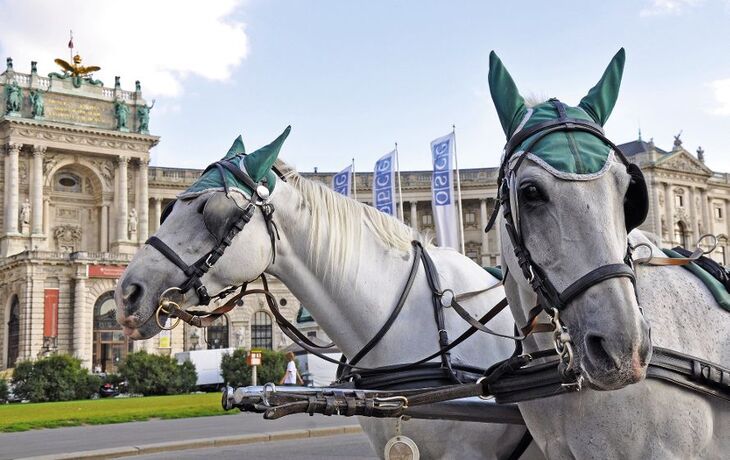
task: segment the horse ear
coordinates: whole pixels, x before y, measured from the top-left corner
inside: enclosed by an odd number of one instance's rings
[[[224,157],[224,159],[230,159],[236,156],[241,154],[245,154],[245,148],[242,140],[242,136],[240,134],[234,141],[232,145]]]
[[[244,163],[249,176],[256,182],[260,182],[270,170],[277,158],[283,143],[290,133],[291,126],[288,126],[281,135],[268,145],[261,148],[244,158]]]
[[[597,123],[604,125],[608,119],[615,105],[618,95],[622,77],[625,61],[625,51],[622,47],[612,59],[599,82],[595,85],[581,101],[578,106],[585,110],[592,119]]]
[[[490,66],[488,79],[490,88],[491,96],[496,108],[503,129],[508,139],[511,137],[519,122],[525,112],[525,102],[523,98],[520,94],[511,76],[504,66],[499,58],[493,50],[490,54]]]

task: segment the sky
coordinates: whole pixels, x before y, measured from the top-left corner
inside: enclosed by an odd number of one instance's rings
[[[68,58],[69,29],[85,64],[102,66],[96,76],[112,87],[115,75],[120,75],[123,89],[134,90],[134,80],[141,80],[144,98],[157,101],[151,113],[150,131],[162,139],[152,151],[152,166],[202,168],[223,156],[237,134],[241,134],[249,152],[271,141],[290,123],[293,128],[280,157],[302,171],[338,171],[354,160],[357,171],[370,171],[378,158],[392,150],[397,141],[402,170],[430,170],[429,141],[456,129],[459,167],[496,167],[505,141],[492,103],[487,82],[489,52],[495,49],[525,96],[556,97],[574,106],[593,86],[616,51],[625,46],[627,61],[619,100],[605,130],[616,144],[637,139],[640,128],[644,141],[653,138],[658,148],[671,149],[674,135],[680,132],[684,147],[692,153],[702,145],[708,166],[717,171],[730,171],[730,0],[623,0],[607,2],[565,1],[449,1],[209,0],[205,2],[181,0],[63,0],[0,0],[0,56],[13,56],[16,71],[29,72],[31,60],[37,60],[40,74],[57,71],[53,58]]]

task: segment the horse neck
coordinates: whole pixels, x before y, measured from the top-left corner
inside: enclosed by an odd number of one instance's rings
[[[312,218],[302,197],[294,187],[287,185],[273,197],[281,238],[277,245],[276,262],[266,271],[281,280],[312,314],[326,333],[346,355],[353,356],[380,328],[395,304],[413,260],[398,251],[389,250],[362,224],[362,237],[358,248],[352,248],[361,254],[354,267],[340,267],[341,273],[331,277],[321,277],[323,267],[318,266],[328,261],[327,246],[310,247],[309,241],[312,225]],[[326,228],[319,227],[320,238],[327,239],[329,235]],[[418,296],[410,295],[408,301],[416,300]]]

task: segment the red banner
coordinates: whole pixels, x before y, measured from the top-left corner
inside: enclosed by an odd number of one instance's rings
[[[44,337],[58,337],[58,316],[59,294],[59,289],[55,288],[44,290]]]
[[[88,276],[91,278],[111,278],[116,279],[120,278],[126,267],[122,266],[110,265],[89,265],[88,270]]]

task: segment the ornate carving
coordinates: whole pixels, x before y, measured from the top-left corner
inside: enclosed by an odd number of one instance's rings
[[[658,201],[660,206],[664,206],[664,196],[663,192],[659,191],[658,194]]]
[[[663,168],[681,172],[705,175],[709,174],[707,170],[702,167],[698,160],[691,158],[685,153],[680,153],[667,160],[662,162],[657,166]]]
[[[57,207],[56,210],[56,216],[60,219],[78,221],[78,208],[69,208]]]
[[[91,162],[102,177],[106,186],[110,188],[113,181],[114,173],[114,167],[111,161],[107,160],[91,160]]]
[[[55,238],[58,250],[64,252],[73,252],[77,251],[81,240],[81,236],[82,232],[80,226],[68,225],[61,225],[54,228],[54,238]]]
[[[60,155],[54,155],[52,156],[47,156],[44,158],[43,167],[43,175],[46,176],[48,175],[50,171],[54,168],[61,158]]]

